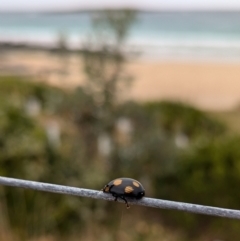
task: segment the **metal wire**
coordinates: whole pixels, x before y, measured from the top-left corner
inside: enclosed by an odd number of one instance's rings
[[[130,205],[132,204],[139,205],[156,208],[167,209],[172,209],[184,211],[193,213],[209,215],[235,219],[240,219],[240,211],[238,210],[220,208],[208,206],[199,205],[180,202],[169,201],[165,200],[144,197],[140,200],[128,199]],[[114,201],[114,197],[112,195],[106,194],[101,191],[72,187],[52,184],[33,181],[3,177],[0,176],[0,184],[8,186],[31,189],[42,191],[71,195],[77,196],[86,197],[97,199],[101,199],[109,201]],[[123,202],[122,200],[118,200],[119,202]]]

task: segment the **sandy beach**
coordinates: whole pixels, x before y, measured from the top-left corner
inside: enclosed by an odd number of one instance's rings
[[[205,110],[223,111],[232,109],[240,104],[240,63],[211,61],[181,61],[137,59],[128,63],[127,67],[128,71],[134,78],[131,88],[121,94],[123,98],[132,99],[139,101],[162,100],[167,100],[182,101]],[[75,86],[83,84],[85,78],[82,69],[82,64],[79,56],[72,54],[66,58],[62,59],[58,56],[45,51],[39,51],[14,50],[8,51],[0,55],[0,74],[11,74],[28,75],[33,76],[35,80],[42,81],[47,81],[48,83],[66,88],[74,88]]]
[[[237,106],[240,102],[240,63],[227,63],[200,61],[189,62],[183,61],[169,61],[147,62],[142,61],[131,64],[129,68],[136,77],[134,88],[131,89],[129,94],[132,98],[143,101],[148,100],[154,100],[165,99],[185,102],[206,110],[214,110],[218,111],[231,109]]]

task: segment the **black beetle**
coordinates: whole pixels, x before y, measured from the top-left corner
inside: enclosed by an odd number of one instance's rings
[[[112,194],[115,198],[115,200],[116,202],[118,198],[120,198],[124,200],[127,207],[128,208],[129,208],[128,201],[127,203],[126,197],[134,198],[137,199],[141,199],[145,194],[145,190],[140,182],[136,180],[129,178],[118,178],[109,182],[102,190],[104,193],[108,193]]]

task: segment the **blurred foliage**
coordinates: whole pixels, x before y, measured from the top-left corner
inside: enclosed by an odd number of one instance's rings
[[[239,137],[229,136],[222,124],[210,118],[202,112],[190,107],[175,103],[149,103],[145,105],[129,102],[115,105],[108,120],[102,113],[102,106],[95,102],[94,98],[86,92],[84,88],[78,88],[72,93],[65,93],[52,87],[8,77],[1,78],[0,85],[4,87],[11,96],[12,101],[1,102],[0,138],[1,142],[0,169],[1,175],[62,184],[100,189],[107,181],[118,176],[129,176],[139,179],[146,187],[147,195],[164,199],[188,202],[239,209],[239,200],[237,189],[239,181]],[[174,211],[161,211],[163,214],[136,208],[137,213],[133,210],[134,215],[139,221],[136,225],[134,235],[126,226],[125,233],[115,233],[120,205],[85,199],[80,199],[52,194],[42,193],[6,187],[1,189],[2,202],[7,209],[9,224],[21,239],[50,233],[57,235],[61,233],[68,235],[76,233],[80,226],[83,233],[87,236],[88,227],[94,227],[96,234],[88,233],[89,237],[103,235],[98,228],[109,227],[105,233],[112,237],[116,235],[125,237],[131,235],[137,240],[142,236],[146,240],[151,238],[154,232],[152,228],[156,219],[170,227],[174,227],[187,233],[190,239],[201,233],[216,231],[219,237],[230,237],[235,238],[238,234],[236,222],[197,215],[181,213]],[[51,146],[47,137],[43,122],[49,115],[59,121],[64,129],[61,138],[61,145],[58,149]],[[23,104],[28,100],[29,96],[37,98],[41,101],[43,107],[40,114],[36,117],[28,115]],[[98,139],[104,131],[114,140],[115,144],[109,153],[101,153],[98,148]],[[179,131],[186,130],[188,123],[194,128],[188,132],[189,144],[184,148],[179,148],[175,142],[175,138]],[[119,124],[121,122],[131,124],[128,131],[119,129]],[[141,223],[142,215],[147,217],[152,226]],[[228,228],[228,232],[218,231],[221,224]],[[60,101],[51,103],[54,92]],[[43,91],[40,98],[35,90],[39,88]],[[202,141],[195,144],[197,138],[201,140],[210,138],[208,142]],[[168,119],[169,125],[163,124],[162,119]],[[21,85],[27,86],[22,92]],[[14,82],[20,86],[17,90]],[[187,236],[183,236],[183,240],[188,240]],[[179,114],[174,117],[174,110]],[[139,228],[142,224],[143,230]],[[182,240],[176,238],[172,240]]]
[[[56,106],[61,102],[65,95],[63,91],[57,88],[51,88],[47,85],[42,83],[35,83],[30,80],[26,81],[26,79],[22,77],[8,76],[1,77],[0,96],[0,106],[3,105],[9,104],[19,108],[22,108],[26,107],[27,102],[33,98],[38,101],[44,111],[51,112],[51,109],[55,109]]]
[[[236,209],[240,209],[239,201],[240,197],[237,191],[240,182],[239,169],[240,161],[239,136],[222,136],[210,142],[197,146],[188,149],[181,155],[172,172],[166,172],[156,178],[153,182],[156,197],[171,200],[227,208]],[[182,213],[170,212],[166,218],[165,222],[177,225],[187,230],[188,236],[194,235],[195,238],[196,233],[205,233],[217,232],[223,240],[228,238],[237,239],[239,234],[237,230],[238,221],[230,220],[224,220],[205,216]],[[224,222],[224,231],[220,228]]]
[[[226,130],[226,128],[223,123],[219,122],[215,119],[211,118],[202,112],[190,106],[185,105],[181,103],[161,102],[156,102],[150,103],[145,104],[146,109],[148,110],[150,114],[155,116],[156,119],[163,128],[171,134],[179,132],[183,133],[189,137],[189,138],[193,138],[198,136],[203,135],[211,137],[222,135]]]
[[[49,140],[47,132],[47,126],[49,119],[56,118],[57,108],[61,100],[65,95],[61,90],[42,84],[26,81],[20,78],[14,77],[0,77],[0,84],[1,99],[0,110],[0,175],[39,181],[46,181],[55,183],[60,182],[64,183],[75,169],[74,165],[68,169],[69,164],[61,150],[54,147]],[[80,204],[69,201],[69,197],[58,198],[58,195],[41,194],[36,192],[19,189],[3,188],[3,186],[0,190],[1,199],[0,208],[6,215],[7,222],[20,240],[25,240],[29,236],[33,236],[39,234],[43,230],[47,233],[54,230],[63,232],[71,227],[62,224],[63,220],[68,219],[70,226],[79,215],[77,211],[72,211]],[[34,113],[34,117],[28,109],[29,99],[33,102],[33,107],[37,102],[40,107],[40,113]]]
[[[230,134],[226,126],[203,112],[181,103],[160,102],[141,104],[130,102],[119,102],[119,96],[131,77],[125,70],[128,55],[122,50],[129,28],[135,17],[134,12],[126,10],[122,12],[108,12],[103,15],[95,15],[94,26],[113,29],[106,34],[113,34],[110,42],[90,41],[85,45],[85,49],[81,55],[86,75],[85,85],[68,92],[46,85],[15,77],[0,77],[0,175],[87,188],[100,189],[111,179],[121,176],[136,178],[144,184],[148,196],[164,199],[240,209],[239,195],[237,191],[240,173],[240,152],[239,145],[240,137]],[[10,231],[16,234],[16,240],[34,240],[41,236],[50,237],[49,240],[81,239],[90,240],[155,240],[160,238],[164,240],[203,240],[226,239],[237,240],[240,234],[237,221],[171,211],[157,210],[135,206],[128,210],[121,204],[101,201],[6,187],[0,187],[0,204],[1,220],[5,220]]]
[[[102,12],[95,12],[92,19],[93,21],[93,26],[95,27],[95,31],[97,31],[97,37],[103,37],[105,38],[107,34],[108,38],[103,40],[102,44],[107,45],[105,44],[109,44],[108,40],[111,40],[112,47],[118,50],[123,46],[128,36],[131,25],[137,20],[137,12],[134,10],[126,9],[121,11],[117,10],[105,10]]]

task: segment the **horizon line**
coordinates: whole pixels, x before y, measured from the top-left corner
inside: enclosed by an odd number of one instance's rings
[[[36,14],[55,14],[76,13],[83,13],[98,12],[108,10],[116,11],[127,10],[145,13],[154,13],[175,12],[210,12],[208,13],[214,12],[212,13],[219,12],[225,13],[232,12],[240,12],[240,8],[227,8],[229,9],[217,8],[213,9],[213,8],[209,9],[201,8],[189,8],[179,9],[175,8],[155,9],[149,9],[125,7],[119,8],[108,7],[104,8],[105,7],[99,8],[101,7],[97,8],[81,8],[77,9],[72,8],[68,9],[59,9],[55,10],[51,9],[31,10],[0,10],[0,14],[19,14],[23,13]]]

